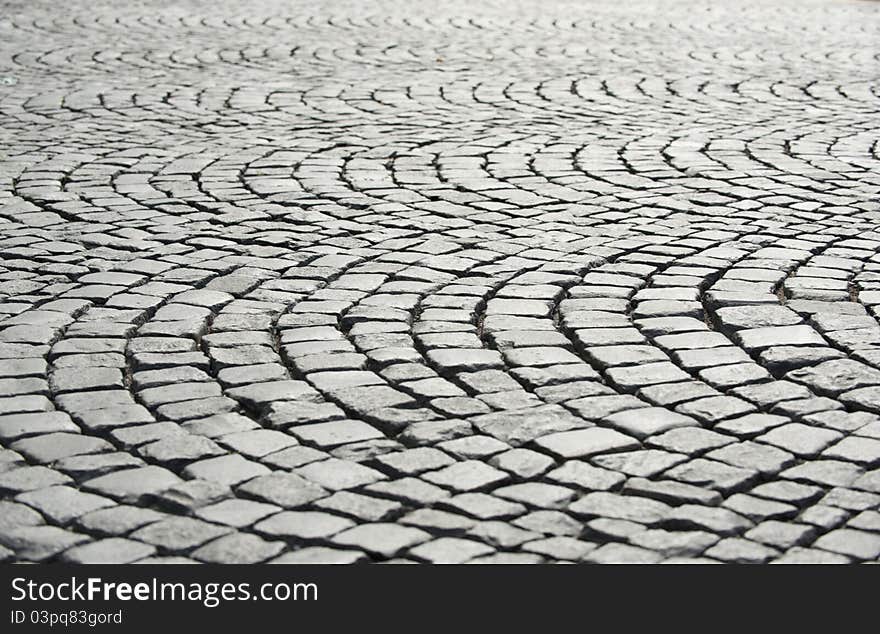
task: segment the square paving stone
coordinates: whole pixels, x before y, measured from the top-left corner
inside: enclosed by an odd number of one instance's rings
[[[341,420],[300,426],[289,429],[291,433],[303,442],[315,445],[323,449],[335,447],[343,444],[375,439],[380,439],[386,437],[379,430],[363,422],[352,420]]]
[[[421,475],[424,479],[432,483],[459,491],[473,491],[487,488],[505,481],[509,478],[508,474],[477,460],[459,462],[435,471],[431,471]]]
[[[427,356],[430,362],[448,371],[463,371],[470,372],[503,367],[501,356],[497,351],[460,348],[458,349],[437,349],[429,351]]]
[[[430,534],[416,528],[387,523],[374,523],[356,526],[334,536],[331,541],[343,547],[347,546],[365,550],[381,557],[390,558],[411,547],[431,539]]]
[[[562,347],[542,346],[544,347],[527,347],[504,350],[504,358],[511,367],[545,367],[563,364],[580,364],[583,360]]]
[[[609,395],[615,392],[607,386],[596,381],[575,381],[559,385],[554,385],[536,388],[534,392],[537,397],[548,403],[562,403],[590,396],[605,395]],[[499,393],[499,396],[503,397],[503,393]]]
[[[47,434],[57,432],[68,432],[79,433],[79,429],[67,413],[57,411],[47,412],[23,413],[0,416],[0,440],[10,441],[29,436]]]
[[[873,560],[880,556],[880,535],[872,533],[845,528],[841,528],[828,533],[817,539],[813,546],[817,548],[852,557],[861,560]]]
[[[278,469],[289,470],[318,460],[322,460],[330,456],[323,451],[300,445],[289,447],[286,449],[268,454],[260,459],[261,463]]]
[[[791,549],[773,562],[775,564],[846,564],[851,563],[851,559],[845,556],[829,552],[811,548],[804,548],[796,547]]]
[[[513,446],[519,446],[549,433],[587,426],[587,424],[559,405],[548,405],[531,408],[494,413],[474,417],[470,420],[477,429],[506,443]]]
[[[22,526],[0,532],[0,544],[15,552],[17,558],[27,561],[40,562],[48,559],[78,544],[89,541],[89,537],[71,530],[64,529],[53,526]]]
[[[110,432],[110,436],[116,445],[128,450],[163,439],[184,437],[188,435],[177,423],[167,422],[152,423],[137,425],[116,429]]]
[[[691,416],[708,423],[713,424],[732,417],[756,411],[755,407],[744,400],[728,396],[717,396],[704,398],[678,405],[675,411]]]
[[[383,473],[360,464],[334,458],[313,462],[295,469],[295,473],[328,489],[335,491],[355,488],[374,483],[387,478]]]
[[[303,506],[328,495],[327,491],[320,486],[298,475],[291,473],[274,472],[251,479],[237,487],[237,492],[252,498],[285,508],[295,508]]]
[[[689,456],[655,449],[645,449],[632,451],[593,456],[591,460],[594,464],[603,468],[624,473],[631,476],[652,477],[675,465],[688,460]]]
[[[632,493],[675,505],[689,503],[713,506],[718,504],[722,501],[722,497],[718,492],[705,488],[668,480],[650,480],[639,477],[632,477],[627,480],[623,488],[623,492]]]
[[[526,507],[521,504],[483,493],[463,493],[437,502],[439,506],[483,520],[510,518],[518,516],[526,512]]]
[[[334,400],[340,401],[344,407],[362,415],[381,408],[402,406],[407,407],[415,405],[415,401],[409,395],[387,386],[363,386],[361,387],[348,387],[335,390],[330,394]]]
[[[840,433],[835,431],[797,423],[790,423],[773,429],[766,433],[756,438],[756,441],[769,444],[803,457],[816,456],[821,450],[842,437]]]
[[[673,407],[679,404],[705,397],[722,395],[719,391],[700,381],[686,381],[682,382],[651,385],[641,388],[636,392],[638,396],[653,404],[666,407]]]
[[[777,500],[790,503],[801,507],[805,505],[816,501],[824,494],[823,490],[819,487],[804,484],[785,480],[778,480],[780,481],[769,482],[759,485],[750,490],[750,494],[769,499]]]
[[[275,452],[297,445],[297,440],[289,434],[274,430],[255,429],[228,434],[218,438],[218,442],[236,453],[251,459],[258,459]]]
[[[207,480],[193,479],[171,487],[159,493],[150,496],[153,505],[175,513],[190,513],[199,507],[212,503],[231,496],[231,491],[228,486]]]
[[[426,562],[437,564],[452,564],[463,563],[476,557],[484,556],[494,552],[492,547],[472,540],[450,537],[443,537],[417,546],[409,551],[409,555]]]
[[[156,411],[158,417],[176,421],[183,421],[236,411],[239,403],[231,399],[220,396],[171,403],[159,406]]]
[[[640,447],[640,443],[632,437],[610,429],[595,427],[590,428],[563,432],[546,435],[536,440],[534,444],[538,448],[549,452],[562,459],[587,457],[599,454],[636,449]]]
[[[315,506],[320,509],[365,521],[372,522],[389,520],[400,512],[403,507],[399,502],[348,491],[339,491],[328,497],[315,502]]]
[[[455,512],[439,509],[433,509],[421,508],[406,514],[398,519],[398,523],[406,525],[413,526],[437,533],[452,534],[460,534],[474,525],[475,520]]]
[[[863,387],[880,385],[880,371],[865,364],[851,359],[836,359],[823,362],[814,366],[792,370],[785,376],[790,380],[802,383],[818,393],[827,396],[835,396],[848,391]]]
[[[733,466],[721,462],[700,458],[687,462],[673,467],[665,473],[664,477],[697,486],[706,486],[717,490],[723,493],[727,493],[747,488],[759,478],[759,472],[755,470]]]
[[[61,557],[62,561],[72,564],[127,564],[150,556],[156,553],[156,547],[141,542],[123,538],[114,537],[96,541],[72,548],[64,552]]]
[[[102,409],[73,412],[71,416],[76,422],[87,430],[100,433],[116,428],[155,422],[155,419],[149,411],[141,405],[132,403],[121,405],[115,405]]]
[[[583,517],[603,517],[621,519],[648,525],[654,525],[663,521],[672,509],[669,505],[655,500],[634,496],[625,496],[615,493],[598,491],[589,493],[570,504],[568,509],[571,513]]]
[[[367,561],[368,557],[365,553],[355,550],[345,550],[316,546],[303,548],[284,554],[268,563],[275,564],[352,564]]]
[[[525,479],[534,477],[545,472],[555,465],[553,458],[532,450],[517,448],[495,455],[488,461],[490,465],[509,472],[518,477]]]
[[[128,503],[136,503],[146,495],[159,492],[182,482],[174,473],[158,466],[148,466],[117,471],[85,481],[82,485],[85,489]]]
[[[724,329],[735,330],[775,326],[789,326],[801,323],[802,319],[798,314],[785,306],[773,305],[755,305],[751,306],[738,306],[721,308],[715,313]]]
[[[614,395],[604,395],[587,397],[567,402],[565,406],[585,419],[590,420],[600,420],[615,413],[627,410],[649,407],[648,403],[628,394],[618,394]]]
[[[772,501],[740,493],[727,497],[722,506],[754,521],[763,521],[773,519],[789,519],[797,515],[798,511],[797,507],[777,501]]]
[[[80,434],[62,433],[52,433],[39,436],[26,438],[11,444],[10,448],[18,452],[33,462],[44,464],[79,455],[107,452],[113,450],[113,446],[104,440]]]
[[[795,462],[794,456],[788,452],[771,446],[749,441],[725,446],[706,454],[706,458],[712,459],[743,468],[756,470],[766,475],[776,473]]]
[[[0,398],[0,414],[4,415],[13,414],[35,412],[48,412],[53,410],[54,406],[50,400],[44,396],[40,395],[26,395],[4,398]]]
[[[627,410],[613,414],[603,419],[603,423],[637,438],[642,439],[646,437],[676,428],[694,426],[698,425],[697,421],[689,417],[664,408],[656,407],[647,407],[631,410]]]
[[[815,484],[822,486],[847,486],[863,474],[863,469],[857,465],[844,461],[827,459],[829,460],[815,460],[794,466],[781,473],[780,477],[791,480]]]
[[[396,438],[403,444],[409,446],[431,445],[449,439],[467,436],[473,433],[473,426],[468,422],[461,420],[436,420],[420,422],[412,424]]]
[[[698,427],[678,427],[650,437],[646,444],[666,449],[670,451],[688,454],[694,456],[736,442],[735,438],[713,431]]]
[[[381,468],[389,470],[395,475],[405,476],[418,474],[425,471],[438,469],[452,464],[456,461],[445,453],[437,449],[426,447],[422,447],[389,453],[376,458],[376,462]]]
[[[661,529],[653,529],[649,530],[636,532],[628,538],[630,543],[635,546],[657,552],[664,557],[696,557],[700,555],[708,548],[715,544],[720,539],[717,535],[704,531],[668,531]]]
[[[298,401],[294,400],[271,403],[267,405],[262,418],[268,425],[281,429],[296,425],[325,422],[344,419],[346,413],[335,404]]]
[[[501,521],[486,521],[480,522],[466,533],[466,535],[498,549],[509,549],[517,547],[526,542],[533,541],[540,538],[540,534],[515,527]]]
[[[771,430],[789,422],[791,419],[785,416],[759,413],[754,413],[725,420],[714,426],[714,430],[728,435],[748,439],[754,438]]]
[[[791,326],[764,327],[741,330],[736,335],[737,341],[746,349],[750,351],[757,351],[776,346],[808,346],[813,345],[820,346],[825,345],[825,341],[812,327],[805,325],[795,325]]]
[[[875,467],[880,465],[880,440],[869,438],[851,436],[843,439],[822,452],[823,457],[831,459],[838,459],[852,462],[869,467]]]
[[[666,383],[671,383],[688,380],[692,377],[670,362],[660,362],[642,364],[635,366],[618,367],[607,370],[606,375],[613,384],[626,391],[635,391],[645,386]]]
[[[55,470],[42,466],[17,466],[0,474],[0,492],[14,494],[46,488],[71,482],[71,478]]]
[[[549,472],[546,477],[552,481],[568,485],[573,485],[581,489],[602,491],[616,488],[626,480],[625,476],[616,472],[594,466],[578,460],[570,460],[565,462],[559,467]]]
[[[668,361],[668,357],[663,351],[648,345],[613,345],[593,347],[586,349],[585,354],[593,362],[602,366],[640,365],[641,364]]]
[[[149,461],[166,465],[181,464],[205,458],[219,456],[226,452],[210,439],[200,436],[196,436],[187,434],[163,439],[139,447],[138,452],[142,457]]]
[[[661,555],[653,551],[625,544],[614,543],[610,543],[597,548],[585,556],[586,561],[595,563],[632,564],[639,564],[656,563],[663,559]]]
[[[232,529],[228,527],[220,526],[195,519],[186,517],[171,517],[138,529],[130,535],[132,539],[151,544],[163,551],[170,552],[184,552],[222,535],[229,533]]]
[[[880,505],[880,496],[875,494],[843,487],[835,487],[822,498],[821,503],[855,512],[863,511]]]
[[[327,513],[311,511],[286,511],[274,515],[259,522],[254,526],[254,530],[269,536],[299,543],[328,538],[355,525],[351,520]]]
[[[255,535],[244,533],[233,533],[214,540],[196,549],[192,554],[193,559],[207,563],[226,564],[254,564],[259,563],[278,555],[284,548],[284,544],[277,541],[267,541]]]
[[[2,500],[0,503],[0,529],[4,530],[16,527],[45,524],[43,517],[36,511],[24,504],[17,502]]]
[[[281,510],[280,507],[250,500],[233,498],[220,501],[195,510],[194,514],[199,518],[212,523],[225,525],[237,528],[242,528],[253,524],[266,516],[274,514]]]
[[[62,525],[67,524],[76,518],[98,509],[113,506],[115,502],[105,497],[83,492],[68,486],[53,486],[47,488],[25,492],[18,495],[15,499],[38,510],[53,523]]]
[[[665,519],[669,527],[705,530],[722,536],[739,534],[751,528],[753,524],[750,520],[734,512],[723,508],[686,504],[673,508],[667,515]]]
[[[583,525],[581,521],[573,518],[568,514],[558,511],[534,511],[515,520],[511,523],[521,528],[546,535],[565,536],[570,537],[580,535],[583,531]]]
[[[532,388],[536,388],[557,385],[563,385],[572,381],[595,380],[599,378],[598,372],[586,364],[566,364],[540,368],[532,367],[524,367],[514,368],[510,371],[510,375]]]
[[[80,517],[75,521],[75,525],[90,533],[111,537],[125,534],[140,527],[167,517],[166,514],[150,509],[124,505],[116,505],[91,512]]]
[[[816,532],[814,527],[795,523],[772,520],[768,520],[757,525],[743,535],[748,539],[782,550],[788,550],[796,546],[808,543],[814,538]]]
[[[258,463],[248,460],[236,453],[197,461],[187,466],[182,472],[185,477],[202,479],[229,486],[233,486],[258,476],[269,474],[269,469]]]
[[[55,393],[73,392],[94,389],[111,389],[124,387],[122,373],[116,368],[67,368],[67,369],[55,369],[50,378],[50,384]]]
[[[256,423],[250,419],[237,413],[225,413],[198,419],[190,420],[181,424],[182,429],[194,435],[202,436],[213,439],[232,433],[254,429],[258,427]]]
[[[576,496],[576,491],[567,487],[539,482],[527,482],[496,488],[492,494],[512,501],[521,503],[533,508],[555,509],[563,507]]]
[[[729,563],[752,564],[765,563],[779,555],[779,551],[766,545],[742,538],[731,537],[723,540],[705,552],[706,557],[715,558]]]
[[[484,460],[495,454],[499,453],[510,448],[509,445],[489,436],[475,435],[474,436],[466,437],[445,441],[437,445],[438,449],[442,450],[454,457],[461,460],[474,459],[479,459]]]

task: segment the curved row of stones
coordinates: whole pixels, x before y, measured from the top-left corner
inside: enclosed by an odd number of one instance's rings
[[[877,8],[867,3],[761,3],[555,3],[511,5],[424,7],[376,2],[311,6],[293,17],[266,1],[243,17],[232,3],[72,7],[73,20],[37,4],[3,21],[0,97],[8,155],[0,162],[0,560],[87,562],[482,562],[871,561],[880,556],[880,250],[876,128]]]

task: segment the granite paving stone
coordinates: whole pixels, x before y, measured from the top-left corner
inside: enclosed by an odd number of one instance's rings
[[[0,172],[0,562],[135,563],[485,563],[876,562],[880,556],[880,209],[876,143],[878,4],[853,0],[683,0],[322,2],[154,0],[135,2],[15,2],[0,22],[0,128],[6,141]]]

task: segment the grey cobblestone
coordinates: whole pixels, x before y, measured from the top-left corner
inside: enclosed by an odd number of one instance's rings
[[[876,119],[880,6],[853,0],[546,2],[300,2],[219,2],[54,3],[13,3],[0,25],[0,130],[6,151],[0,159],[0,561],[273,563],[440,562],[863,562],[880,558],[880,216]]]

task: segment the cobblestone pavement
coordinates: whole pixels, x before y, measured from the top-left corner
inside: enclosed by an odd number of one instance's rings
[[[880,556],[880,183],[878,97],[880,3],[847,0],[603,1],[101,2],[4,2],[0,26],[0,444],[0,560],[85,562],[358,562],[362,561],[485,562],[870,561]]]

